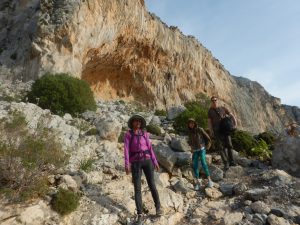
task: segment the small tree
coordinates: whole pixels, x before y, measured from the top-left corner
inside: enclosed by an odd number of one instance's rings
[[[52,200],[51,204],[53,209],[59,213],[59,214],[64,215],[68,214],[75,210],[79,205],[79,202],[80,198],[78,194],[71,191],[60,188],[58,192],[54,197]]]
[[[197,100],[197,101],[188,102],[185,104],[186,110],[178,115],[175,119],[174,123],[174,127],[177,132],[186,132],[187,130],[187,122],[189,118],[194,118],[199,126],[204,128],[205,130],[208,126],[208,116],[209,102],[207,97],[203,95],[202,94],[202,98]]]
[[[54,113],[61,115],[68,113],[74,116],[79,113],[82,113],[87,110],[96,110],[96,104],[94,99],[93,94],[87,82],[70,76],[67,74],[46,74],[39,79],[35,81],[27,97],[30,102],[37,104],[41,107],[45,109],[50,109]]]
[[[269,148],[268,144],[262,139],[260,139],[255,147],[251,149],[252,154],[255,156],[257,156],[260,160],[264,161],[265,160],[270,160],[272,156],[272,152]]]
[[[247,155],[252,155],[252,151],[250,150],[256,146],[257,142],[255,138],[248,132],[240,130],[236,130],[232,136],[232,142],[233,146],[236,151],[243,152]]]

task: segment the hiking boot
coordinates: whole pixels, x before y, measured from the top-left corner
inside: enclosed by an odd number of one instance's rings
[[[138,214],[138,215],[135,225],[143,225],[143,221],[142,214]]]
[[[212,181],[213,180],[208,180],[207,188],[208,186],[208,188],[212,188],[214,184]]]
[[[163,215],[163,212],[161,208],[160,207],[156,209],[156,216],[160,216],[159,217]]]
[[[199,191],[200,189],[200,185],[197,183],[195,186],[195,191]]]

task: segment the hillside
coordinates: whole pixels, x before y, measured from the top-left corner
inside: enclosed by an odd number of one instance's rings
[[[224,105],[231,109],[237,116],[240,128],[254,133],[270,130],[282,131],[290,119],[300,122],[299,108],[281,105],[280,99],[272,96],[259,84],[244,78],[232,76],[216,58],[197,40],[191,36],[185,36],[175,27],[169,27],[153,14],[149,13],[145,7],[143,0],[110,1],[102,0],[89,1],[71,0],[31,0],[15,1],[4,0],[0,4],[0,63],[0,69],[1,77],[26,81],[34,79],[48,72],[66,72],[86,80],[90,83],[97,98],[103,100],[122,99],[126,101],[140,101],[148,106],[161,109],[168,108],[173,105],[179,105],[194,99],[197,94],[203,93],[209,96],[213,94],[218,95]]]

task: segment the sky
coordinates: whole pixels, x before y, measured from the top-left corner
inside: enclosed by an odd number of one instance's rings
[[[235,0],[145,0],[146,6],[149,11],[154,13],[169,25],[177,26],[185,35],[193,35],[218,59],[232,75],[246,77],[254,81],[258,81],[271,95],[281,98],[282,104],[295,105],[300,107],[300,0],[253,0],[249,1]]]

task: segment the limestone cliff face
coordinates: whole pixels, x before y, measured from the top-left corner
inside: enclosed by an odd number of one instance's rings
[[[271,129],[281,130],[284,124],[290,117],[294,119],[297,113],[290,113],[280,104],[280,100],[269,95],[258,83],[242,78],[233,77],[224,68],[220,62],[212,56],[211,52],[204,47],[194,38],[190,36],[185,36],[175,27],[169,27],[154,15],[147,12],[143,0],[48,0],[24,0],[20,1],[6,1],[0,5],[1,12],[0,16],[1,26],[0,42],[2,51],[0,56],[1,66],[0,72],[5,75],[11,73],[26,80],[37,78],[47,72],[66,72],[86,80],[90,83],[97,97],[103,99],[110,99],[121,98],[125,100],[136,100],[153,107],[162,108],[180,104],[186,101],[194,99],[196,94],[201,93],[218,95],[222,102],[237,115],[240,127],[255,132]]]

